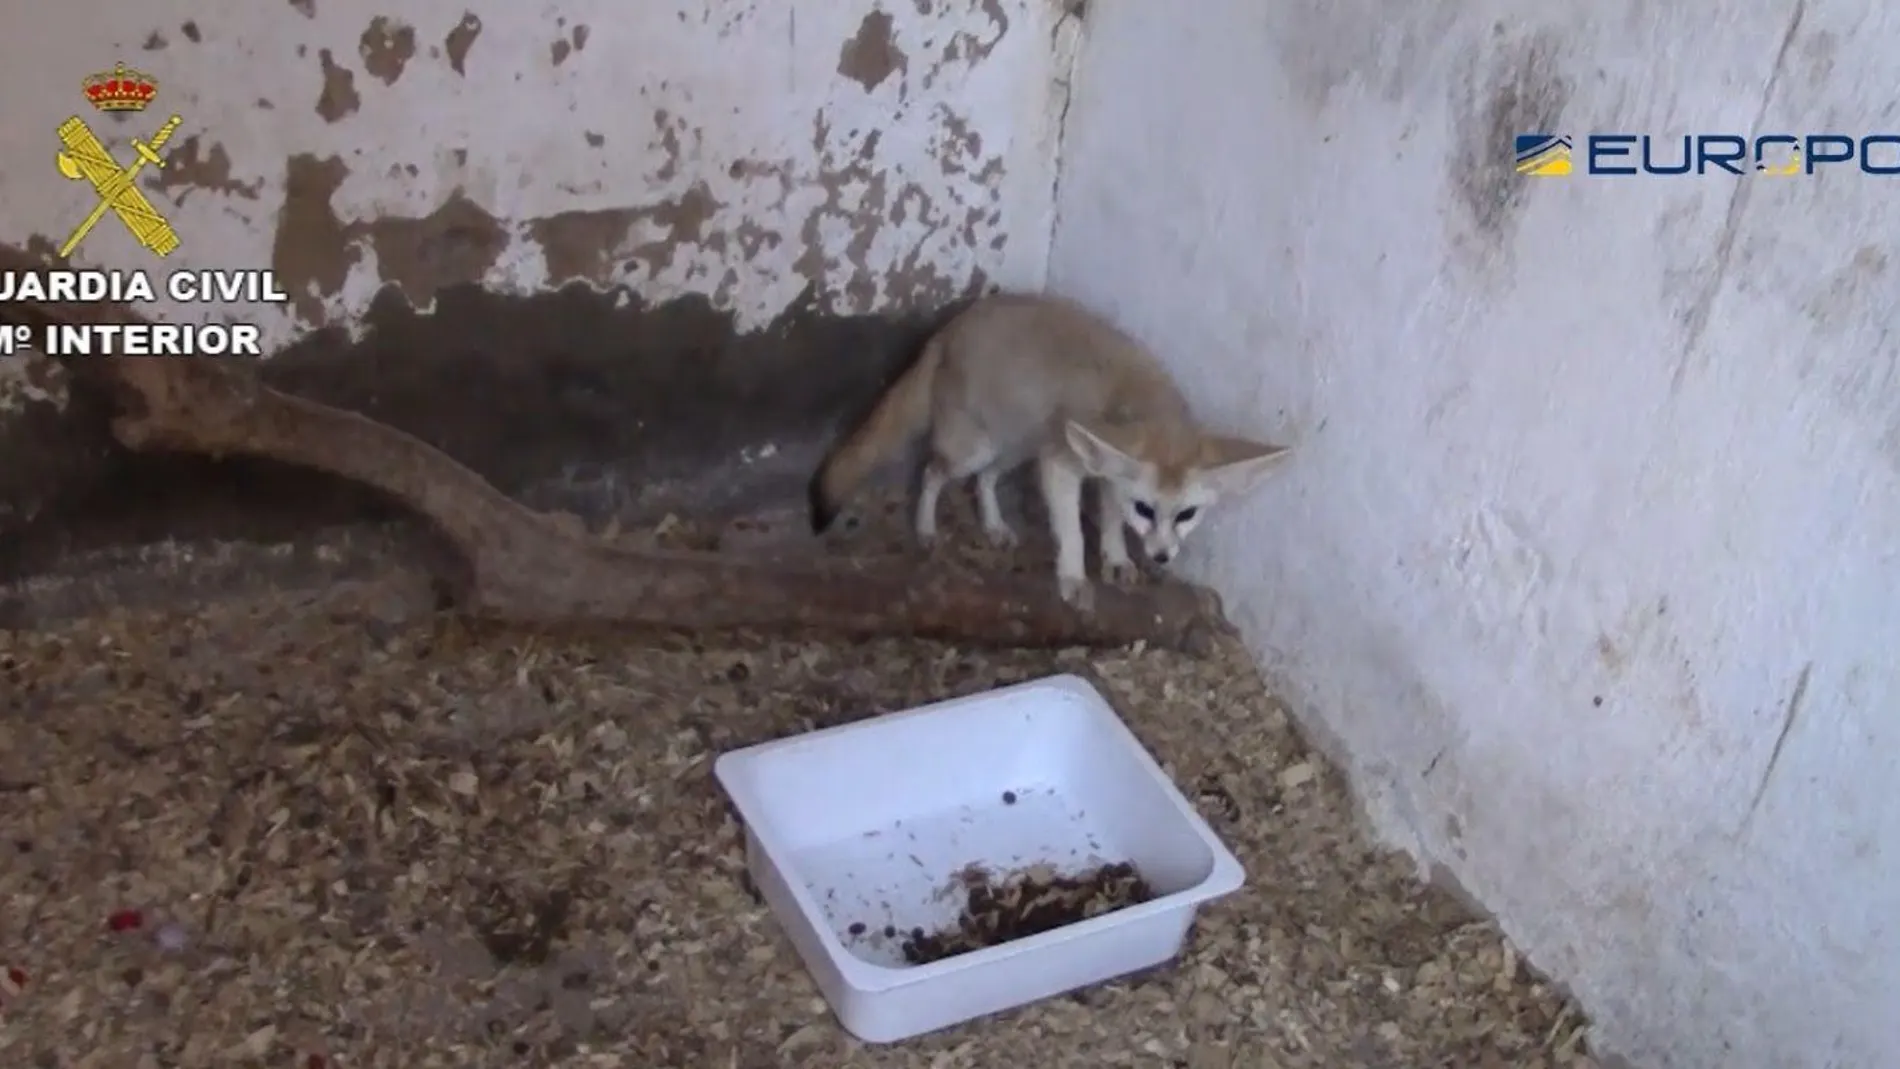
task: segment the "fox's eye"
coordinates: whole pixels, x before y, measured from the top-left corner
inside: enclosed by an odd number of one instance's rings
[[[1184,523],[1191,521],[1197,513],[1199,507],[1188,507],[1177,512],[1174,519],[1177,524]]]
[[[1133,506],[1134,510],[1138,516],[1147,521],[1154,521],[1156,514],[1154,508],[1149,503],[1141,501],[1136,501]]]

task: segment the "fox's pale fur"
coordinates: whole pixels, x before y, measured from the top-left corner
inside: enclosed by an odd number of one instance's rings
[[[813,530],[824,532],[865,479],[927,433],[929,452],[914,518],[917,537],[928,546],[936,537],[938,499],[947,482],[973,477],[983,528],[993,542],[1012,545],[1017,537],[1002,515],[995,491],[1000,476],[1034,458],[1057,550],[1055,568],[1064,599],[1084,609],[1093,603],[1085,572],[1081,492],[1085,478],[1099,479],[1098,518],[1103,577],[1125,583],[1137,575],[1121,528],[1133,529],[1147,558],[1166,565],[1215,500],[1243,492],[1287,453],[1288,447],[1204,433],[1174,382],[1141,344],[1077,304],[1054,297],[1005,293],[979,299],[928,340],[919,359],[887,392],[866,420],[828,456],[812,480],[810,498]]]

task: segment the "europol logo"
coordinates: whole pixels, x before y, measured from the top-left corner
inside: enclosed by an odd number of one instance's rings
[[[1572,171],[1572,141],[1568,136],[1537,133],[1515,135],[1516,172],[1522,175],[1555,177],[1571,175]]]

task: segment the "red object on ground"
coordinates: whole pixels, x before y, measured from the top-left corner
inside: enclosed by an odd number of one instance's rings
[[[140,928],[144,922],[139,910],[127,909],[115,912],[107,918],[107,927],[114,932],[125,932]]]
[[[28,976],[24,971],[16,967],[9,967],[6,972],[8,980],[16,987],[23,987],[27,984]]]

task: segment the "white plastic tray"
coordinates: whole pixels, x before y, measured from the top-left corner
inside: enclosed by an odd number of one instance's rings
[[[718,758],[714,771],[747,827],[747,861],[753,879],[844,1027],[867,1043],[897,1041],[1159,964],[1179,954],[1198,906],[1242,886],[1243,869],[1096,690],[1080,677],[1061,675],[729,752]],[[1153,900],[1032,937],[919,966],[905,965],[900,948],[904,933],[954,924],[963,897],[945,890],[972,863],[1000,872],[1045,862],[1067,873],[1116,860],[1132,862],[1157,893]]]

